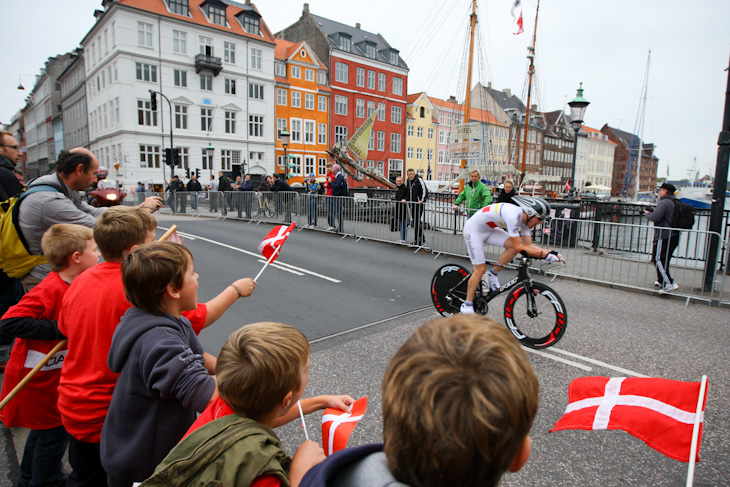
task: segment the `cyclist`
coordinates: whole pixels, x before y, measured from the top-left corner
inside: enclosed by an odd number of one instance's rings
[[[506,249],[500,256],[497,263],[487,274],[490,293],[499,288],[498,274],[503,265],[507,264],[518,254],[546,259],[550,264],[564,259],[558,252],[542,249],[531,242],[531,230],[544,221],[549,219],[551,209],[549,203],[539,198],[524,196],[513,196],[513,204],[499,203],[484,207],[468,220],[462,230],[473,269],[468,283],[466,300],[460,308],[461,313],[474,314],[473,301],[477,289],[486,271],[486,260],[484,254],[484,244],[502,246]]]

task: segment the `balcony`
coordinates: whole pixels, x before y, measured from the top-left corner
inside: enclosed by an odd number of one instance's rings
[[[212,71],[216,77],[222,69],[222,61],[220,57],[216,57],[204,54],[199,54],[195,56],[195,61],[196,73],[200,73],[203,69],[207,69]]]

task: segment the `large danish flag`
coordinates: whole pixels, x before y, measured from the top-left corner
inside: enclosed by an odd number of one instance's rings
[[[689,462],[690,451],[701,383],[652,378],[626,378],[586,377],[573,380],[569,387],[569,403],[564,414],[550,432],[567,429],[608,430],[622,429],[645,442],[653,448],[676,460]],[[698,462],[707,393],[705,388],[701,409],[696,461]]]
[[[365,414],[367,407],[367,397],[363,397],[354,402],[349,413],[333,408],[329,408],[325,409],[322,419],[322,438],[324,451],[327,456],[345,448],[348,440],[357,423]]]
[[[274,262],[278,257],[280,253],[280,248],[284,243],[297,223],[292,222],[290,226],[279,225],[275,227],[270,231],[262,242],[258,245],[258,249],[267,260],[267,261]]]

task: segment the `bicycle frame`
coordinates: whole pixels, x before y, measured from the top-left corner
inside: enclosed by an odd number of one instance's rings
[[[522,262],[518,268],[518,275],[504,284],[499,288],[486,294],[482,293],[481,286],[477,286],[475,298],[480,298],[487,304],[496,297],[504,293],[509,291],[520,284],[524,284],[527,290],[531,291],[531,285],[533,281],[529,272],[530,259],[522,256]],[[450,289],[448,293],[452,293],[453,291],[471,278],[471,273]],[[534,297],[532,297],[532,293],[528,293],[528,299],[531,305],[534,305]],[[496,265],[496,262],[488,262],[491,264]],[[456,297],[464,303],[463,299]]]

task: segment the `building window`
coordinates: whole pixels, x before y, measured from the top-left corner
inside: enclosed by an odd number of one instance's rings
[[[139,80],[153,82],[157,82],[157,67],[154,65],[139,63],[135,63],[136,67],[136,79]]]
[[[327,159],[325,158],[319,158],[318,161],[318,174],[326,174],[326,169]]]
[[[296,119],[292,118],[291,120],[290,143],[302,143],[302,122],[300,119]]]
[[[370,44],[366,44],[365,47],[365,53],[366,57],[373,59],[375,59],[376,55],[376,51],[375,46],[374,46]]]
[[[413,137],[414,135],[414,129],[413,125],[409,124],[408,126],[407,124],[407,136],[409,137]]]
[[[357,99],[356,102],[356,117],[359,118],[364,118],[365,116],[365,101],[361,99]]]
[[[213,167],[213,155],[208,155],[208,152],[206,148],[202,148],[202,169],[204,170],[208,169],[208,170],[212,171]]]
[[[416,157],[419,161],[420,160],[423,158],[423,149],[421,148],[417,148],[416,151]]]
[[[391,123],[397,124],[401,124],[402,120],[402,112],[401,107],[396,106],[392,106],[391,109]]]
[[[304,144],[315,144],[315,122],[310,120],[304,120]]]
[[[174,69],[174,85],[177,86],[183,87],[187,87],[187,71],[183,70]]]
[[[375,89],[376,71],[370,71],[369,69],[368,74],[368,89],[372,90],[376,90]]]
[[[188,16],[189,12],[188,11],[188,0],[168,0],[168,7],[171,13],[174,13],[179,15]]]
[[[157,126],[157,111],[151,111],[151,102],[148,100],[138,100],[138,124],[146,126]]]
[[[225,133],[233,134],[236,133],[236,112],[230,111],[224,111],[225,125]]]
[[[210,22],[217,25],[226,26],[225,10],[209,3],[208,8],[208,17]]]
[[[316,160],[315,156],[305,156],[305,164],[304,168],[305,174],[310,174],[315,172],[315,160]]]
[[[375,132],[371,130],[370,135],[368,141],[368,147],[367,145],[368,150],[374,150],[375,148]]]
[[[380,121],[385,121],[386,105],[385,103],[379,103],[378,106],[378,114],[377,119]]]
[[[287,93],[285,89],[277,88],[277,105],[284,106],[288,105],[287,104]]]
[[[210,56],[214,56],[213,42],[213,38],[203,36],[199,36],[200,48],[200,54]]]
[[[316,81],[315,80],[315,71],[310,69],[305,69],[305,81],[312,82]]]
[[[423,138],[423,127],[418,127],[417,130],[417,137],[422,138]]]
[[[344,63],[336,62],[335,69],[335,81],[343,83],[348,83],[348,65]]]
[[[367,117],[370,117],[375,110],[376,110],[376,106],[374,101],[368,101],[367,104]]]
[[[180,161],[184,169],[189,169],[189,148],[187,147],[178,147]]]
[[[188,107],[184,105],[180,105],[176,104],[174,107],[175,129],[188,129]]]
[[[305,109],[310,110],[314,110],[314,101],[315,97],[314,94],[309,93],[305,93]]]
[[[358,67],[356,71],[356,85],[359,87],[364,87],[365,85],[365,70],[364,68],[360,68]]]
[[[294,108],[301,108],[301,92],[295,91],[291,91],[291,106]]]
[[[264,85],[261,85],[253,83],[249,83],[249,98],[263,100],[264,98]]]
[[[256,137],[264,137],[264,116],[258,115],[249,115],[249,136]]]
[[[401,134],[397,133],[391,133],[391,137],[390,150],[393,153],[397,153],[401,152]]]
[[[232,167],[233,159],[233,150],[222,149],[221,152],[221,171],[230,171]],[[235,152],[240,152],[239,150]]]
[[[318,143],[324,145],[328,144],[327,143],[327,124],[321,123],[319,124],[318,125]]]
[[[282,63],[276,62],[275,65],[275,76],[282,77],[286,77],[286,66]]]
[[[277,139],[281,140],[280,139],[280,133],[287,130],[287,120],[285,119],[280,118],[278,119],[277,120]]]
[[[390,59],[390,64],[397,65],[399,64],[398,55],[396,52],[391,52],[389,57]]]
[[[317,83],[320,85],[327,85],[327,77],[326,72],[322,71],[321,71],[317,73]]]
[[[407,150],[407,157],[408,159],[412,159],[414,155],[414,152],[413,147],[408,147]]]
[[[290,69],[291,77],[295,79],[301,79],[301,68],[298,66],[291,66]]]
[[[445,131],[439,131],[439,144],[444,144],[445,142]]]
[[[262,70],[262,61],[263,53],[261,49],[252,48],[251,51],[251,66],[250,64],[251,69]]]
[[[382,92],[386,92],[386,75],[383,73],[379,73],[378,76],[378,90]]]
[[[149,23],[139,21],[137,22],[138,30],[138,45],[142,47],[146,47],[153,48],[153,25]]]
[[[326,112],[327,110],[327,98],[324,96],[319,95],[318,98],[318,110],[321,111]]]
[[[224,81],[224,90],[226,94],[236,94],[236,80],[234,79],[225,78]]]
[[[243,27],[246,32],[255,35],[260,35],[260,23],[259,19],[244,14],[243,19]]]
[[[187,33],[182,31],[177,30],[173,30],[173,53],[180,54],[187,55]]]
[[[433,128],[429,128],[428,131],[428,139],[433,139],[434,137],[434,130]]]
[[[393,80],[393,94],[398,95],[402,95],[403,91],[403,80],[402,78],[394,77]]]
[[[145,168],[160,168],[160,146],[146,145],[139,145],[140,167]]]
[[[235,64],[236,60],[236,44],[231,42],[226,41],[224,44],[224,62],[228,63]]]
[[[201,108],[201,130],[205,132],[211,132],[213,127],[213,108]]]
[[[335,95],[335,114],[342,115],[347,115],[348,109],[348,101],[347,97],[339,95]]]
[[[384,152],[385,142],[385,132],[383,131],[378,131],[377,134],[377,150],[382,152],[383,150]]]
[[[347,52],[351,52],[351,38],[344,36],[340,35],[340,47],[343,51]]]
[[[206,91],[212,91],[212,83],[213,79],[212,75],[202,74],[200,74],[200,89]]]
[[[335,126],[335,143],[341,143],[346,144],[347,142],[347,127],[345,126]]]

